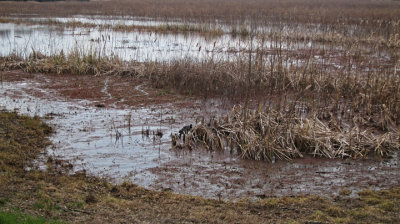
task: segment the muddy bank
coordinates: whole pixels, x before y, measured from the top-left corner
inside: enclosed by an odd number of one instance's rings
[[[269,163],[244,160],[225,152],[219,152],[172,150],[169,135],[178,131],[182,126],[193,122],[199,118],[213,116],[224,112],[229,108],[229,104],[215,100],[204,100],[189,99],[152,89],[139,80],[124,77],[56,76],[38,74],[30,75],[16,71],[2,74],[0,106],[9,110],[17,109],[20,113],[45,117],[57,132],[51,138],[55,146],[48,149],[48,154],[60,160],[69,160],[73,165],[73,172],[84,170],[91,174],[108,178],[117,184],[127,180],[149,189],[168,190],[178,193],[204,196],[210,198],[236,199],[246,197],[255,199],[272,196],[289,196],[310,194],[335,196],[343,189],[349,189],[353,195],[362,188],[382,189],[400,185],[400,167],[398,154],[390,159],[381,161],[369,160],[330,160],[310,158],[299,159],[288,162]],[[153,135],[160,130],[163,136]],[[44,167],[44,162],[37,165]]]

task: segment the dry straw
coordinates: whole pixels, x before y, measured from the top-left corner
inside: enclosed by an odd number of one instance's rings
[[[301,157],[306,154],[310,154],[316,157],[337,158],[364,158],[369,155],[376,155],[382,157],[388,156],[394,151],[400,149],[399,138],[399,132],[397,129],[380,134],[376,134],[372,129],[368,128],[362,129],[357,125],[346,130],[339,125],[332,116],[326,123],[322,121],[314,114],[308,118],[302,118],[289,113],[284,113],[269,109],[265,110],[260,109],[256,110],[245,109],[240,106],[235,106],[230,113],[223,117],[214,120],[210,120],[207,124],[203,122],[196,125],[192,131],[186,137],[186,142],[175,141],[175,147],[180,147],[185,146],[190,148],[194,148],[200,145],[205,147],[209,150],[225,150],[227,149],[235,151],[243,158],[249,159],[273,161],[276,159],[285,160]]]

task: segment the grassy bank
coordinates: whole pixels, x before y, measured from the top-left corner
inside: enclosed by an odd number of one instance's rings
[[[64,164],[67,162],[48,160],[48,169],[44,171],[37,170],[25,171],[24,166],[32,161],[48,142],[45,137],[50,133],[50,129],[36,118],[30,118],[7,112],[0,112],[1,169],[0,194],[0,220],[5,223],[10,220],[19,223],[43,223],[44,219],[56,223],[71,222],[83,222],[88,223],[109,222],[113,223],[128,222],[175,223],[258,223],[265,222],[288,223],[303,223],[307,221],[313,221],[349,223],[373,223],[380,222],[391,223],[400,221],[399,213],[400,205],[400,189],[396,188],[379,192],[367,191],[361,192],[359,198],[347,198],[348,191],[343,191],[341,196],[332,201],[326,198],[311,196],[291,198],[267,198],[252,202],[245,200],[230,202],[211,200],[195,197],[179,195],[167,191],[159,192],[146,190],[133,184],[127,183],[120,185],[113,185],[104,180],[88,176],[83,172],[70,176],[63,173],[70,167]]]

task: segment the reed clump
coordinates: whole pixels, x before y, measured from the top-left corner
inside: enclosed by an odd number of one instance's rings
[[[207,123],[203,122],[198,123],[193,129],[185,138],[184,145],[190,148],[194,148],[200,145],[205,147],[209,150],[224,150],[228,149],[237,153],[240,157],[248,159],[272,161],[278,160],[289,160],[309,154],[315,157],[338,158],[364,158],[370,155],[382,157],[388,156],[395,151],[400,150],[400,131],[396,130],[379,134],[375,133],[373,129],[369,128],[363,128],[357,124],[350,128],[342,128],[333,117],[326,121],[322,121],[314,114],[308,117],[303,118],[292,113],[288,112],[281,112],[271,109],[262,109],[252,110],[244,108],[241,106],[236,106],[225,116],[211,120]]]
[[[101,56],[101,54],[95,51],[85,51],[82,49],[76,49],[67,55],[62,51],[58,54],[47,56],[39,52],[33,51],[26,59],[16,55],[12,55],[0,58],[0,70],[12,70],[21,69],[26,72],[31,73],[42,73],[62,75],[66,74],[77,75],[127,75],[136,76],[140,70],[141,66],[134,62],[126,64],[116,56],[109,57],[105,56]]]

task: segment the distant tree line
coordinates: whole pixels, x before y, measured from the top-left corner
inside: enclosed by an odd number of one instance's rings
[[[43,2],[47,2],[62,1],[67,1],[65,0],[0,0],[1,1],[32,1]],[[76,1],[90,1],[88,0],[73,0]]]

